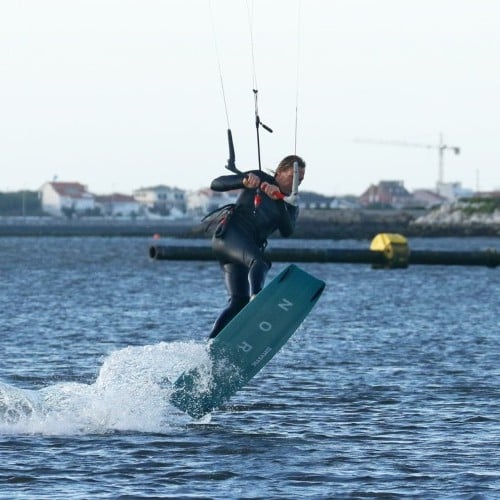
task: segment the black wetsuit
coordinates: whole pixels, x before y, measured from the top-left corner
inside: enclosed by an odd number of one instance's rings
[[[211,189],[215,191],[226,191],[236,189],[242,189],[235,205],[226,210],[215,231],[212,241],[212,247],[224,272],[225,285],[229,295],[229,302],[216,321],[208,338],[214,338],[232,318],[248,303],[249,299],[263,288],[266,275],[272,263],[264,258],[264,252],[268,236],[277,229],[283,237],[288,237],[293,233],[298,212],[298,208],[281,200],[273,200],[262,192],[260,205],[256,208],[254,204],[256,189],[243,188],[243,181],[245,174],[222,176],[212,181]],[[250,171],[263,181],[277,185],[274,177],[260,171]]]

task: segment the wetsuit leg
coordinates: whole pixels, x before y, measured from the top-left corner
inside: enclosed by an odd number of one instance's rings
[[[250,267],[248,275],[248,279],[250,284],[250,291],[251,295],[254,295],[261,291],[264,286],[266,276],[270,266],[268,262],[261,257],[253,260]]]
[[[249,292],[248,271],[246,267],[240,264],[227,263],[221,265],[224,272],[224,277],[226,288],[230,298],[226,307],[219,316],[215,322],[211,332],[210,331],[209,338],[214,338],[229,322],[249,301]]]
[[[250,284],[250,294],[255,295],[263,288],[266,276],[270,266],[270,262],[265,259],[262,248],[258,246],[249,234],[237,228],[229,227],[223,238],[213,238],[213,248],[218,258],[221,263],[237,263],[246,267],[247,271],[247,278]]]

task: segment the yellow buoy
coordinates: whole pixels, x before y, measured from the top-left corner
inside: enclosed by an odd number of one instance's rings
[[[404,268],[408,267],[408,263],[410,251],[408,245],[407,239],[403,236],[399,234],[387,233],[380,233],[373,238],[370,245],[370,250],[383,253],[385,262],[383,265],[374,265],[374,267]]]

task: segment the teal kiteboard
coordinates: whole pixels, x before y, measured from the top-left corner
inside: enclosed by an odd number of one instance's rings
[[[281,348],[298,328],[318,300],[325,286],[324,282],[316,278],[295,265],[289,265],[266,286],[211,342],[209,349],[211,361],[210,374],[205,367],[199,367],[188,370],[175,381],[170,400],[172,404],[192,417],[198,419],[222,405],[260,371]]]

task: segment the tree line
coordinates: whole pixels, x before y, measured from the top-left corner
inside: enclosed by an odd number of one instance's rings
[[[34,191],[22,190],[23,191],[11,192],[0,192],[0,216],[38,216],[45,215],[42,209],[38,191]]]

